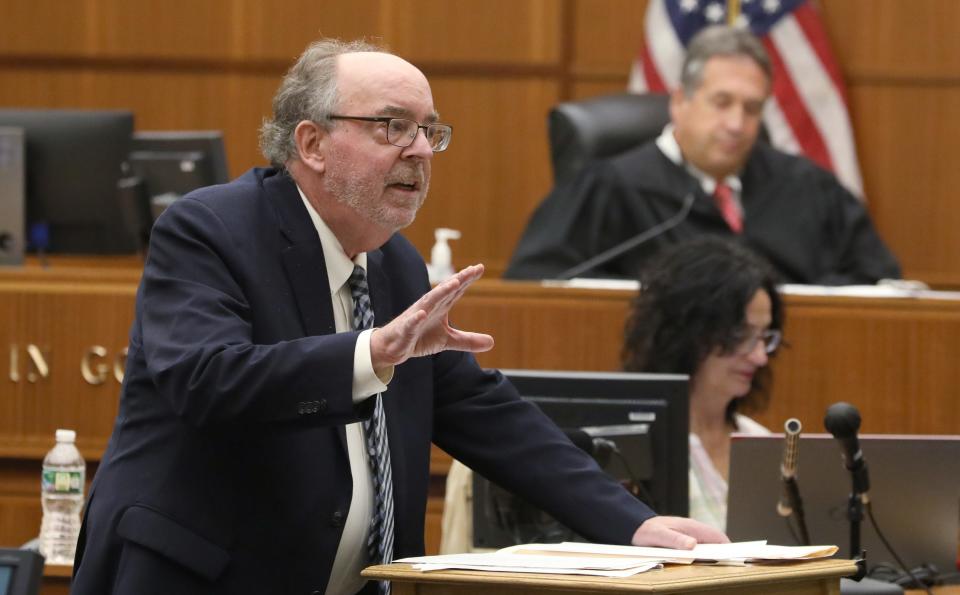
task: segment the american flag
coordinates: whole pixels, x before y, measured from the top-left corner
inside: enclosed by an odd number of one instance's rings
[[[828,37],[817,12],[808,0],[649,0],[644,26],[644,41],[631,72],[629,90],[640,93],[651,92],[664,93],[678,87],[686,44],[699,30],[708,25],[725,23],[748,28],[762,41],[770,57],[774,72],[773,93],[765,108],[764,122],[773,145],[789,153],[801,153],[835,174],[855,195],[862,196],[862,184],[848,111],[846,94],[839,67],[831,52]]]

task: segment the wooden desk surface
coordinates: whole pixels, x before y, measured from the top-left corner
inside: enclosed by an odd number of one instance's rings
[[[562,593],[598,594],[621,593],[691,593],[708,591],[715,594],[756,594],[789,593],[798,595],[804,593],[839,593],[839,578],[856,572],[856,564],[850,560],[829,559],[807,562],[739,567],[671,566],[626,578],[613,578],[582,576],[468,571],[439,571],[425,573],[415,570],[408,563],[369,567],[362,573],[364,577],[393,580],[392,590],[395,595],[413,594],[428,595],[433,593],[518,595],[530,593]]]

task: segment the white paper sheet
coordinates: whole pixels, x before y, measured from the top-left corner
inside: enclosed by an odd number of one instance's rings
[[[623,556],[631,558],[658,560],[669,563],[689,563],[700,561],[736,562],[754,560],[791,560],[814,559],[832,556],[838,551],[838,547],[831,545],[803,546],[787,546],[767,545],[766,541],[753,541],[724,544],[699,544],[692,550],[678,550],[674,549],[565,542],[558,544],[529,544],[513,546],[503,549],[498,553],[543,553],[554,552],[572,555]]]
[[[425,572],[448,569],[460,569],[502,572],[520,572],[558,574],[572,574],[614,577],[625,577],[634,575],[661,566],[658,562],[649,560],[623,557],[611,557],[560,555],[531,555],[495,552],[482,554],[478,553],[415,557],[395,561],[412,564],[414,568]]]

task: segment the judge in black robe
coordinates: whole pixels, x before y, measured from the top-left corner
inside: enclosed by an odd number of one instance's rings
[[[642,264],[658,249],[705,233],[734,236],[711,197],[706,195],[695,177],[665,156],[653,141],[625,153],[593,163],[569,183],[555,189],[534,212],[503,277],[515,279],[555,278],[568,269],[659,224],[680,212],[689,193],[695,196],[690,212],[681,223],[622,255],[579,276],[635,278]],[[760,141],[756,143],[739,175],[742,184],[743,232],[739,235],[745,244],[770,260],[786,282],[831,285],[875,283],[882,278],[900,278],[898,261],[880,239],[863,204],[832,175],[805,158],[788,155]]]

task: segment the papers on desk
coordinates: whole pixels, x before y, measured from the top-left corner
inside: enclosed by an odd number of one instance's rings
[[[498,553],[516,553],[527,554],[534,553],[558,555],[577,555],[607,557],[629,557],[655,560],[659,562],[675,564],[706,563],[712,564],[733,562],[738,565],[748,562],[805,560],[822,558],[834,555],[838,550],[837,546],[784,546],[768,545],[764,540],[723,544],[699,544],[692,550],[680,550],[651,547],[624,546],[570,542],[555,544],[532,544],[512,546],[499,551]]]
[[[488,571],[563,574],[577,574],[613,577],[626,577],[668,564],[684,564],[701,563],[717,565],[742,565],[753,562],[772,562],[810,560],[833,556],[839,549],[835,546],[802,546],[796,547],[767,545],[765,541],[754,541],[725,544],[699,544],[692,550],[678,550],[662,548],[605,545],[567,542],[558,544],[529,544],[513,546],[488,554],[461,554],[408,558],[396,561],[413,564],[415,569],[426,571],[450,569],[464,569]]]
[[[541,284],[546,287],[565,287],[591,289],[620,290],[636,291],[640,288],[638,280],[618,279],[582,278],[575,278],[568,280],[542,280]]]
[[[947,300],[960,300],[960,292],[952,291],[939,291],[910,285],[909,280],[898,284],[893,283],[870,285],[825,286],[815,285],[787,284],[779,286],[780,291],[787,295],[810,296],[839,296],[844,297],[918,299]]]
[[[395,561],[413,564],[414,568],[425,572],[452,569],[477,570],[496,572],[513,572],[555,574],[570,574],[612,577],[628,577],[661,566],[659,562],[650,560],[624,557],[614,558],[565,555],[546,555],[507,553],[501,552],[491,553],[472,553],[408,558]]]

